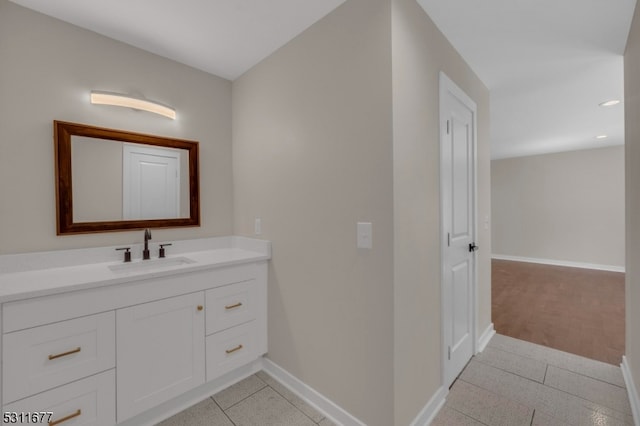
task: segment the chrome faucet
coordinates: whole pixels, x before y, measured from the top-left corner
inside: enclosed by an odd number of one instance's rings
[[[151,232],[149,229],[145,229],[144,236],[144,245],[143,256],[143,260],[149,260],[150,258],[150,252],[148,246],[148,241],[153,238],[151,236]]]

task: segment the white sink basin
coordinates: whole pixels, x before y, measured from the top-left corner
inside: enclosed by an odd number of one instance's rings
[[[144,272],[169,268],[186,264],[196,263],[197,262],[186,257],[172,257],[170,258],[166,258],[150,260],[144,260],[128,263],[122,263],[108,266],[110,270],[115,273]]]

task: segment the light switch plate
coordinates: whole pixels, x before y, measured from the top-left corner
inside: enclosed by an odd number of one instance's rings
[[[364,249],[372,249],[372,222],[357,222],[357,247]]]
[[[262,234],[261,223],[261,218],[259,217],[255,217],[254,228],[254,234],[258,236]]]

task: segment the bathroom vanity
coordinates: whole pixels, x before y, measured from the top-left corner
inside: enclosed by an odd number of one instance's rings
[[[267,352],[267,263],[271,256],[270,242],[239,237],[224,237],[173,242],[170,255],[163,259],[139,260],[140,246],[132,247],[134,262],[122,263],[122,253],[109,248],[0,256],[0,286],[2,377],[1,399],[4,414],[44,413],[45,421],[53,425],[72,425],[154,424],[260,369],[260,357]]]

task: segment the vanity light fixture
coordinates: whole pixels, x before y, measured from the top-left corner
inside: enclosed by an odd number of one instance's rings
[[[172,119],[176,119],[176,111],[172,108],[154,101],[117,93],[98,91],[91,91],[90,99],[92,104],[107,105],[125,107],[155,113]]]
[[[609,107],[617,105],[622,101],[615,99],[611,100],[610,100],[600,103],[599,106],[604,107]]]

